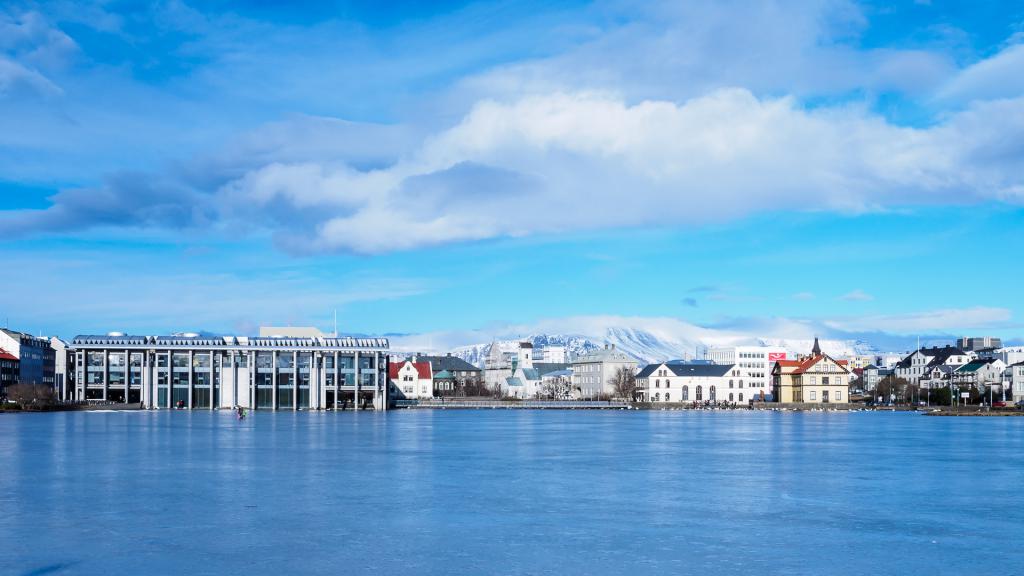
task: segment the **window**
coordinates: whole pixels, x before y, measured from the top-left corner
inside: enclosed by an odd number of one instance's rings
[[[835,395],[835,399],[837,402],[842,400],[842,392],[840,391],[836,391]]]
[[[739,393],[739,401],[742,402],[744,401],[744,397],[743,393]]]
[[[689,397],[689,393],[688,386],[683,384],[682,389],[682,401],[688,401]]]
[[[810,397],[809,397],[811,401],[815,401],[816,399],[816,391],[812,391],[814,390],[810,391]]]
[[[709,389],[709,400],[713,402],[717,401],[716,400],[716,387],[712,385]]]
[[[665,396],[665,400],[666,402],[670,401],[670,393],[666,392]]]
[[[733,388],[734,384],[734,382],[733,380],[729,380],[729,387],[730,389]]]
[[[734,397],[733,393],[730,392],[729,395],[729,400],[731,403],[734,399]]]
[[[703,398],[702,390],[702,386],[698,385],[696,388],[696,396],[695,396],[697,401],[701,401]]]

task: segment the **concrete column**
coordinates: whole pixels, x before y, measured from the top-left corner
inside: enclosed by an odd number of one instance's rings
[[[130,390],[132,369],[131,364],[131,356],[130,351],[126,349],[124,352],[124,402],[129,403],[129,394]]]
[[[149,366],[150,365],[149,356],[149,351],[142,351],[140,374],[141,379],[140,384],[140,399],[143,406],[150,407],[151,403],[151,398]]]
[[[357,350],[354,355],[354,410],[358,410],[360,405],[359,397],[360,393],[360,379],[361,375],[360,356],[359,352]]]
[[[229,357],[230,359],[230,365],[232,377],[232,406],[236,407],[241,405],[238,394],[239,390],[238,381],[238,369],[236,356],[234,352],[231,352]]]
[[[249,400],[249,407],[255,410],[256,404],[256,385],[255,352],[249,351],[249,374],[248,378],[249,382],[248,394]]]
[[[373,380],[374,384],[373,395],[373,404],[375,409],[380,409],[379,371],[379,364],[378,353],[375,352],[373,358],[374,358],[373,365]]]
[[[188,358],[188,387],[187,406],[190,411],[193,407],[193,377],[194,369],[193,365],[194,361],[194,351],[189,349]]]
[[[311,357],[310,378],[310,410],[319,409],[325,403],[321,397],[321,388],[320,384],[322,365],[322,354],[319,352],[313,352]]]
[[[275,349],[272,353],[272,407],[275,411],[278,407],[278,394],[277,371],[277,357],[278,353]]]
[[[293,375],[292,381],[293,395],[293,412],[298,410],[299,377],[298,356],[298,351],[294,349],[292,353],[293,357],[292,367]]]
[[[210,362],[209,383],[210,387],[209,391],[210,397],[210,409],[211,411],[215,409],[215,397],[216,399],[216,403],[219,403],[220,389],[222,383],[222,379],[218,370],[218,362],[216,359],[215,352],[210,349]],[[215,394],[215,390],[217,390],[218,394]]]
[[[337,410],[341,388],[340,381],[340,369],[339,365],[340,359],[340,355],[336,350],[334,353],[334,376],[335,374],[334,382],[335,392],[334,401],[334,409]]]
[[[103,376],[104,380],[103,395],[103,399],[105,402],[108,398],[109,384],[109,357],[110,351],[107,349],[103,349]]]

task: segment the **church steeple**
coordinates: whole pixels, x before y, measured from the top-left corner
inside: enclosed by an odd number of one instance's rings
[[[818,337],[815,337],[813,346],[812,351],[812,355],[817,356],[822,354],[821,349],[819,343]]]

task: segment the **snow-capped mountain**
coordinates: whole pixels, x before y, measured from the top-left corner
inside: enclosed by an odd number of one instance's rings
[[[511,326],[489,332],[475,331],[392,337],[391,346],[398,352],[450,353],[482,368],[494,342],[505,352],[514,352],[521,341],[529,341],[538,349],[547,346],[565,346],[568,357],[574,357],[610,344],[636,358],[641,364],[679,358],[700,358],[706,347],[740,345],[764,345],[781,346],[793,354],[810,352],[814,337],[760,337],[739,332],[704,328],[673,318],[579,317],[547,321],[531,326]],[[846,356],[876,353],[874,346],[860,340],[823,338],[819,341],[824,352],[834,356]]]

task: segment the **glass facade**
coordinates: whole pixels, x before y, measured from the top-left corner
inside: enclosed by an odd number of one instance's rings
[[[278,372],[278,401],[277,406],[281,409],[286,409],[293,408],[293,388],[294,380],[293,375],[289,372]]]
[[[333,408],[336,395],[339,404],[352,407],[352,388],[357,382],[370,393],[374,389],[380,365],[373,351],[356,353],[325,350],[324,346],[381,346],[380,351],[386,350],[386,340],[371,345],[355,338],[344,343],[320,340],[308,342],[290,340],[279,344],[241,341],[227,346],[215,339],[197,340],[194,348],[181,340],[195,337],[78,337],[94,341],[81,344],[111,344],[90,349],[87,345],[76,353],[79,396],[95,400],[140,402],[145,399],[147,407],[208,409],[227,408],[240,404],[265,409],[310,409]],[[347,397],[340,392],[342,385],[348,388]],[[368,396],[362,396],[361,402],[368,406]],[[161,339],[171,347],[161,349]],[[259,347],[280,346],[278,350]]]

